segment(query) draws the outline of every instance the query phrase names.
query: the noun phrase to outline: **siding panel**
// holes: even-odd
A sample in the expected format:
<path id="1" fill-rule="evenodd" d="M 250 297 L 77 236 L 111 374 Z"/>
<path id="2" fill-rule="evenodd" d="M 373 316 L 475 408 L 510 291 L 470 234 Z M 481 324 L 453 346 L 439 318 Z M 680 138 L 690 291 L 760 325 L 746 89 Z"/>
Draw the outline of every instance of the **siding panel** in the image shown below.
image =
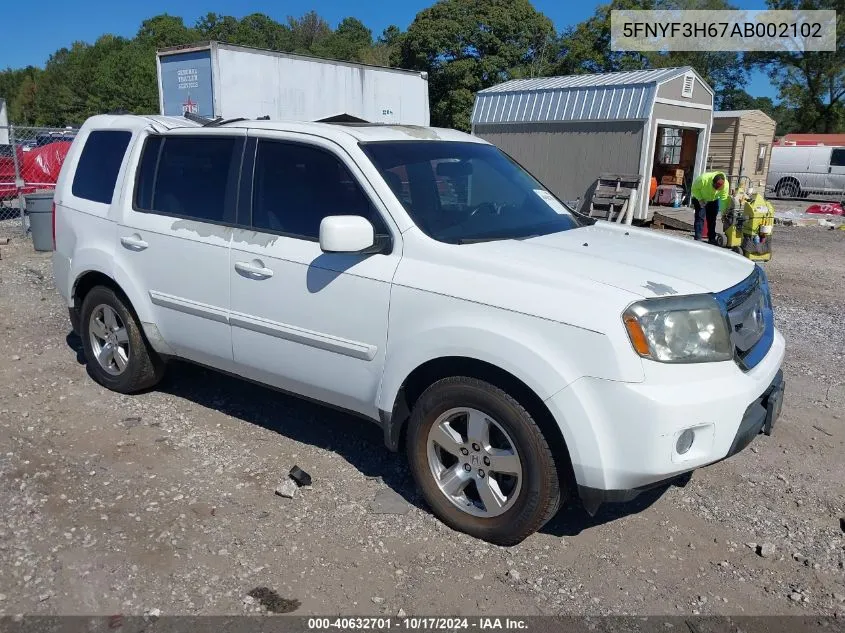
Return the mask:
<path id="1" fill-rule="evenodd" d="M 658 97 L 681 101 L 686 101 L 697 104 L 712 106 L 713 98 L 703 83 L 696 78 L 691 99 L 682 96 L 683 80 L 683 75 L 668 81 L 661 85 L 658 91 Z"/>
<path id="2" fill-rule="evenodd" d="M 602 172 L 638 174 L 643 128 L 642 122 L 613 121 L 598 123 L 541 123 L 498 125 L 476 125 L 474 134 L 492 143 L 510 155 L 527 169 L 556 195 L 565 200 L 583 199 Z"/>

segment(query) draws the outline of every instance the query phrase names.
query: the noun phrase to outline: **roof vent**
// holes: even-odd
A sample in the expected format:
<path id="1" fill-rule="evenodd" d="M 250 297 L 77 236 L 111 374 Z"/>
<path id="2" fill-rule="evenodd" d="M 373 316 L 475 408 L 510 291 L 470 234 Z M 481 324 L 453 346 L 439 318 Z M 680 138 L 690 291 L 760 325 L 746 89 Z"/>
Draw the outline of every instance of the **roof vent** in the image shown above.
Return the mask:
<path id="1" fill-rule="evenodd" d="M 692 98 L 695 80 L 694 74 L 688 73 L 683 76 L 682 97 L 687 98 Z"/>

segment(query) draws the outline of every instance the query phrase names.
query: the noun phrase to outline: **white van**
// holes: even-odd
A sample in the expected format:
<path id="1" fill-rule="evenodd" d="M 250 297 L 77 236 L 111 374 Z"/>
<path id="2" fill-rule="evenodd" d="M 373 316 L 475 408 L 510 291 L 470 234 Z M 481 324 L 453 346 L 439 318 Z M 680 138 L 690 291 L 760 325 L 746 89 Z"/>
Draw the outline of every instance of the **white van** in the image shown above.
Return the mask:
<path id="1" fill-rule="evenodd" d="M 773 146 L 767 181 L 767 189 L 774 192 L 777 197 L 784 198 L 804 197 L 814 195 L 832 195 L 841 194 L 845 197 L 845 147 L 816 146 L 812 147 L 802 146 Z"/>
<path id="2" fill-rule="evenodd" d="M 604 502 L 629 500 L 641 491 L 737 453 L 761 432 L 770 433 L 783 401 L 784 339 L 775 328 L 769 288 L 762 268 L 728 250 L 577 215 L 493 144 L 453 130 L 403 126 L 239 121 L 199 124 L 181 118 L 126 116 L 93 116 L 80 130 L 65 161 L 55 193 L 54 276 L 84 347 L 91 374 L 104 386 L 126 394 L 156 385 L 169 358 L 183 358 L 352 412 L 379 424 L 390 450 L 405 448 L 413 475 L 433 512 L 451 527 L 498 544 L 515 544 L 542 526 L 569 497 L 578 497 L 591 514 Z"/>

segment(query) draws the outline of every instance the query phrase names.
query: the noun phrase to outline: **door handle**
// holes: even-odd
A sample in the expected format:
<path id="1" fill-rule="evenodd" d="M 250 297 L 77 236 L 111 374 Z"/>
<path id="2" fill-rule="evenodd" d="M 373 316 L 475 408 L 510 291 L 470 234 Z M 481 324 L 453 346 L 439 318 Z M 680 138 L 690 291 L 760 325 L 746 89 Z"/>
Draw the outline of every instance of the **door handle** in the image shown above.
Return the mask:
<path id="1" fill-rule="evenodd" d="M 120 238 L 121 244 L 129 250 L 137 251 L 141 251 L 148 248 L 149 244 L 145 241 L 137 234 L 133 234 L 132 236 L 125 236 Z"/>
<path id="2" fill-rule="evenodd" d="M 254 260 L 253 262 L 236 262 L 234 268 L 240 273 L 252 278 L 263 279 L 272 277 L 274 273 L 271 269 L 264 267 L 262 263 L 258 260 Z"/>

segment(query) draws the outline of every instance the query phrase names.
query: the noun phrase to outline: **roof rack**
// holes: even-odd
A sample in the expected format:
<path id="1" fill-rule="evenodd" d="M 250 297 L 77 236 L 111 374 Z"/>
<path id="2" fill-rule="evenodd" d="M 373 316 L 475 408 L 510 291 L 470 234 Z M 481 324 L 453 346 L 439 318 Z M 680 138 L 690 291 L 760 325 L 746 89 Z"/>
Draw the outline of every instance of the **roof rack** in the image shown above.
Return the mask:
<path id="1" fill-rule="evenodd" d="M 217 127 L 225 125 L 231 123 L 239 122 L 248 120 L 249 119 L 242 117 L 223 120 L 225 119 L 221 118 L 216 119 L 204 124 L 203 127 Z"/>
<path id="2" fill-rule="evenodd" d="M 231 123 L 239 122 L 249 120 L 243 117 L 228 119 L 224 119 L 221 117 L 217 117 L 213 119 L 189 112 L 185 112 L 183 116 L 187 119 L 196 123 L 198 123 L 203 127 L 217 127 Z"/>
<path id="3" fill-rule="evenodd" d="M 183 113 L 184 118 L 193 122 L 198 123 L 203 126 L 213 121 L 215 119 L 210 119 L 206 117 L 187 111 Z"/>

